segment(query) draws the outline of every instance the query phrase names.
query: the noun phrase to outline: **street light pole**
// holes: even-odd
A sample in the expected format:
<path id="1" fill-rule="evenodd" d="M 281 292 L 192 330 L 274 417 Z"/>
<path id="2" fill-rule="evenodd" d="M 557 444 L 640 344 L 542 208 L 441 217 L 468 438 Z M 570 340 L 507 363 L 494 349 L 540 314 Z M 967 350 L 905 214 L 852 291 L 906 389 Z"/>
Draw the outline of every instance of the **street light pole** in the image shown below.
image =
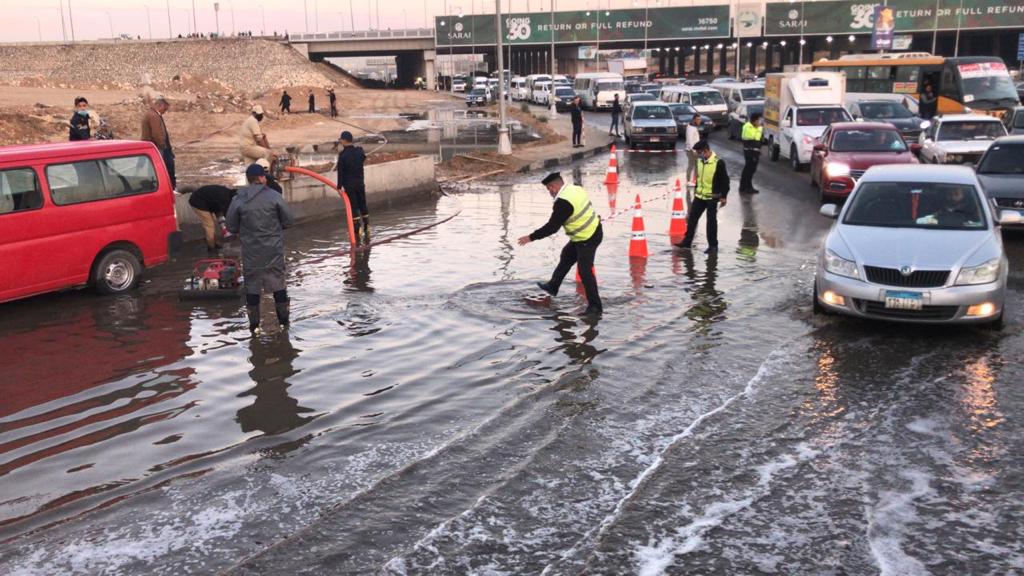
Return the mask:
<path id="1" fill-rule="evenodd" d="M 62 40 L 67 43 L 67 31 L 65 26 L 64 11 L 64 5 L 63 0 L 60 0 L 59 5 L 59 9 L 61 21 L 62 31 Z"/>
<path id="2" fill-rule="evenodd" d="M 554 0 L 550 0 L 550 22 L 551 26 L 550 35 L 551 78 L 551 88 L 549 102 L 549 116 L 553 118 L 557 115 L 557 108 L 554 96 L 555 92 L 554 76 L 556 72 L 555 39 L 554 18 Z"/>
<path id="3" fill-rule="evenodd" d="M 954 57 L 958 57 L 960 35 L 961 29 L 961 22 L 963 7 L 963 0 L 960 0 L 960 4 L 959 11 L 957 17 L 957 25 L 955 43 L 954 53 Z"/>
<path id="4" fill-rule="evenodd" d="M 170 0 L 166 0 L 166 4 L 168 23 L 168 38 L 173 38 L 172 23 L 170 6 L 169 4 Z"/>
<path id="5" fill-rule="evenodd" d="M 38 38 L 39 42 L 42 42 L 41 23 L 41 22 L 38 16 L 35 18 L 37 22 L 37 28 Z"/>
<path id="6" fill-rule="evenodd" d="M 76 41 L 75 35 L 75 31 L 73 21 L 73 16 L 71 8 L 71 0 L 67 0 L 68 16 L 69 23 L 70 27 L 71 37 L 72 44 Z"/>
<path id="7" fill-rule="evenodd" d="M 110 36 L 113 40 L 114 36 L 114 31 L 112 23 L 112 19 L 111 15 L 109 11 L 106 11 L 105 13 L 107 17 L 110 32 Z"/>
<path id="8" fill-rule="evenodd" d="M 192 0 L 192 26 L 194 34 L 198 35 L 197 19 L 196 12 L 195 0 Z"/>
<path id="9" fill-rule="evenodd" d="M 350 12 L 350 17 L 351 29 L 353 33 L 355 31 L 354 12 L 353 4 L 354 0 L 349 0 Z"/>
<path id="10" fill-rule="evenodd" d="M 512 152 L 507 119 L 504 73 L 503 41 L 504 33 L 501 23 L 501 17 L 500 0 L 495 0 L 496 47 L 498 71 L 499 75 L 498 80 L 499 114 L 498 145 L 498 155 L 510 155 Z"/>
<path id="11" fill-rule="evenodd" d="M 151 41 L 153 37 L 152 32 L 152 28 L 150 16 L 150 11 L 148 5 L 144 5 L 147 17 L 147 25 L 149 37 Z"/>

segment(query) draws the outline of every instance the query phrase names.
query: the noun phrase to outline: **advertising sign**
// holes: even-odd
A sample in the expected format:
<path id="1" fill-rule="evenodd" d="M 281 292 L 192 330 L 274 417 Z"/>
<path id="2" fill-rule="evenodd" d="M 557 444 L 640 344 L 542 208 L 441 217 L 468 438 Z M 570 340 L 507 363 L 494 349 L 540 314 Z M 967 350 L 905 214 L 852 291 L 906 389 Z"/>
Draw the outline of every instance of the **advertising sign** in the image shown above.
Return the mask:
<path id="1" fill-rule="evenodd" d="M 873 28 L 871 45 L 872 49 L 879 50 L 888 50 L 892 48 L 895 25 L 895 11 L 892 7 L 880 5 L 875 5 L 873 13 Z"/>
<path id="2" fill-rule="evenodd" d="M 503 41 L 513 45 L 532 44 L 550 44 L 553 36 L 556 43 L 604 42 L 729 37 L 730 11 L 728 5 L 665 8 L 577 11 L 549 13 L 519 13 L 502 16 Z M 443 16 L 435 18 L 436 45 L 443 46 L 495 45 L 496 41 L 495 19 L 493 14 L 457 17 Z"/>
<path id="3" fill-rule="evenodd" d="M 761 25 L 763 17 L 762 3 L 750 3 L 744 4 L 740 3 L 737 7 L 735 21 L 734 25 L 736 37 L 759 37 L 761 34 Z"/>
<path id="4" fill-rule="evenodd" d="M 910 50 L 912 45 L 913 35 L 909 34 L 895 34 L 893 37 L 892 50 L 899 51 L 903 51 Z"/>
<path id="5" fill-rule="evenodd" d="M 577 58 L 580 60 L 592 60 L 596 59 L 597 53 L 596 46 L 590 45 L 584 46 L 578 46 L 578 54 Z"/>
<path id="6" fill-rule="evenodd" d="M 1018 52 L 1017 57 L 1019 61 L 1024 61 L 1024 33 L 1020 33 L 1018 39 Z"/>
<path id="7" fill-rule="evenodd" d="M 926 0 L 888 0 L 887 5 L 894 13 L 895 28 L 905 32 L 931 30 L 937 25 L 939 30 L 970 29 L 1024 27 L 1024 4 L 1019 0 Z M 876 6 L 882 3 L 860 0 L 791 3 L 768 3 L 766 7 L 765 26 L 765 35 L 830 34 L 870 33 L 874 31 L 874 14 Z"/>
<path id="8" fill-rule="evenodd" d="M 982 63 L 964 64 L 959 64 L 958 70 L 962 79 L 1001 76 L 1008 76 L 1008 71 L 1005 65 L 1001 62 L 980 62 Z"/>

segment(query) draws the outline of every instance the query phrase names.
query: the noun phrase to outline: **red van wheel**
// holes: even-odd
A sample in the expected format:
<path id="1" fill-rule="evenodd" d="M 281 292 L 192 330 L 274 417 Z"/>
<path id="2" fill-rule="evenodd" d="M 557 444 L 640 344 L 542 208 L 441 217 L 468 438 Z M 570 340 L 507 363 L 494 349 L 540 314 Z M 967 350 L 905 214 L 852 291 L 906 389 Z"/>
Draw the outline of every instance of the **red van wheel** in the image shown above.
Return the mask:
<path id="1" fill-rule="evenodd" d="M 122 249 L 115 249 L 104 254 L 96 265 L 93 275 L 93 282 L 99 292 L 106 294 L 120 294 L 132 290 L 138 285 L 141 274 L 141 265 L 137 257 L 130 252 Z"/>

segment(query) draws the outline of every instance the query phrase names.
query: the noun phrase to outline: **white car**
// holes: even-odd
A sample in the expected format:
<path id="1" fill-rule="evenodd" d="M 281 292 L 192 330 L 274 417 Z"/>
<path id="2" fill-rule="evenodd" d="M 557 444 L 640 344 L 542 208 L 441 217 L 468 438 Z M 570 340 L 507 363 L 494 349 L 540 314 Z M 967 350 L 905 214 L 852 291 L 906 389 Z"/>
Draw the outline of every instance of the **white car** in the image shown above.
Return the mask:
<path id="1" fill-rule="evenodd" d="M 871 167 L 860 179 L 841 211 L 834 203 L 822 206 L 821 215 L 837 219 L 820 251 L 814 285 L 814 311 L 899 322 L 1000 324 L 1003 317 L 1008 265 L 999 226 L 1021 222 L 1017 211 L 994 211 L 971 168 L 959 166 L 892 165 Z"/>
<path id="2" fill-rule="evenodd" d="M 923 122 L 919 141 L 921 145 L 920 157 L 922 162 L 937 164 L 967 164 L 974 165 L 991 145 L 994 140 L 1007 134 L 1005 127 L 1000 120 L 994 117 L 972 114 L 959 114 L 936 117 L 932 122 Z"/>
<path id="3" fill-rule="evenodd" d="M 453 80 L 451 85 L 452 87 L 452 91 L 457 92 L 465 92 L 466 88 L 466 81 L 459 79 Z"/>

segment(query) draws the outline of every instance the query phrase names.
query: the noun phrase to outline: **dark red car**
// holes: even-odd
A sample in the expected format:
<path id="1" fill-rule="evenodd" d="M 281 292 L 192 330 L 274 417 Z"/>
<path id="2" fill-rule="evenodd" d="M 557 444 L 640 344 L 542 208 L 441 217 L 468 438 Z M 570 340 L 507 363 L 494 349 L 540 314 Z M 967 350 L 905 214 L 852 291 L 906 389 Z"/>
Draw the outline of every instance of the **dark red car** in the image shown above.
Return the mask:
<path id="1" fill-rule="evenodd" d="M 810 167 L 811 183 L 819 189 L 822 202 L 844 200 L 852 191 L 856 181 L 869 168 L 873 165 L 919 163 L 914 154 L 920 145 L 906 143 L 897 129 L 892 124 L 877 122 L 844 122 L 831 124 L 818 139 L 813 148 Z"/>

